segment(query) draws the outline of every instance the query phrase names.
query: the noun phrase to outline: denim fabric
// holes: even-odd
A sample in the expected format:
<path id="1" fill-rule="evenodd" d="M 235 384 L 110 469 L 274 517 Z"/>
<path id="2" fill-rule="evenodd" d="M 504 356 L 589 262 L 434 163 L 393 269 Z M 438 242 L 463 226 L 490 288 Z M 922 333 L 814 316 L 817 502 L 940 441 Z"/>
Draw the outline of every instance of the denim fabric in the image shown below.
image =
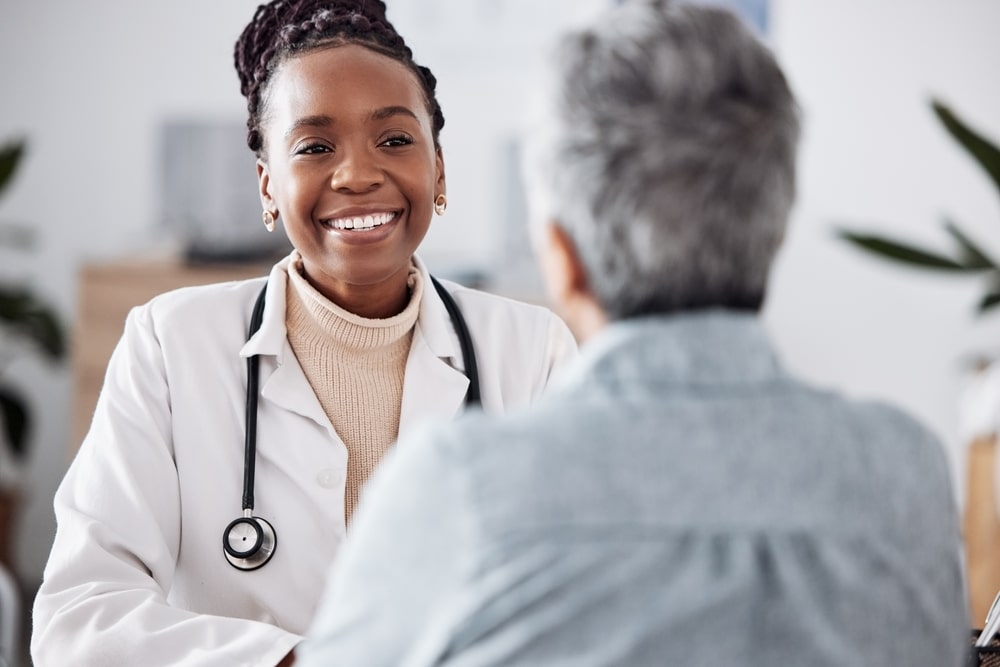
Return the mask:
<path id="1" fill-rule="evenodd" d="M 399 445 L 370 484 L 308 640 L 299 647 L 299 665 L 444 665 L 465 667 L 495 665 L 699 665 L 960 666 L 969 627 L 963 585 L 959 525 L 945 454 L 933 435 L 892 406 L 857 402 L 801 384 L 782 370 L 756 317 L 724 311 L 617 323 L 583 348 L 582 355 L 545 397 L 529 409 L 502 417 L 469 416 L 449 425 L 428 426 Z"/>

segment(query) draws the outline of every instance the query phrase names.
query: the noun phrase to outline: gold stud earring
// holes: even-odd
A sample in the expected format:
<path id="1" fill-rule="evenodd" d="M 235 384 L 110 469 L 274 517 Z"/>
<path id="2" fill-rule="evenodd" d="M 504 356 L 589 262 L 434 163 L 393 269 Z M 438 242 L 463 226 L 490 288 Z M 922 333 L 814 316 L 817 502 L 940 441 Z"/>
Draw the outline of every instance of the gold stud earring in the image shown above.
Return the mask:
<path id="1" fill-rule="evenodd" d="M 271 212 L 265 209 L 262 216 L 264 225 L 268 232 L 273 232 L 275 227 L 275 215 Z"/>
<path id="2" fill-rule="evenodd" d="M 439 216 L 443 216 L 446 210 L 448 202 L 446 195 L 442 193 L 437 196 L 434 201 L 434 209 L 435 213 Z"/>

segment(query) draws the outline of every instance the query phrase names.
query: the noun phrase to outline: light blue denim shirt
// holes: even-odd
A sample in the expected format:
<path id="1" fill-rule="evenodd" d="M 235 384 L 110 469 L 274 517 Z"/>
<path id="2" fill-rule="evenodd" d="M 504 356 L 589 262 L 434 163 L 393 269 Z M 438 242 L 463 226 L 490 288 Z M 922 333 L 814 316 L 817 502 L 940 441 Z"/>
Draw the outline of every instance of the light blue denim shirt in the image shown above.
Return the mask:
<path id="1" fill-rule="evenodd" d="M 960 666 L 968 632 L 959 527 L 944 451 L 926 430 L 895 408 L 853 401 L 803 385 L 781 370 L 758 319 L 744 314 L 709 313 L 617 323 L 584 348 L 581 357 L 546 398 L 523 412 L 498 418 L 471 415 L 452 424 L 425 428 L 418 436 L 401 442 L 369 485 L 309 637 L 299 648 L 297 665 L 322 666 L 653 665 Z"/>

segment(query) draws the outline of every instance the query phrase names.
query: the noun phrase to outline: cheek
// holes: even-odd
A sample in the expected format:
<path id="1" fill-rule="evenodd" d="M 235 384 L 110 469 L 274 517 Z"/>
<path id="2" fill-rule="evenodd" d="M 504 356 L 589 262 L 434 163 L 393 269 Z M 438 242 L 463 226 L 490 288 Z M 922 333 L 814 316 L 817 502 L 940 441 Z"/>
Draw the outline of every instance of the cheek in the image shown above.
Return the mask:
<path id="1" fill-rule="evenodd" d="M 286 210 L 286 215 L 301 214 L 302 206 L 308 206 L 307 198 L 309 193 L 314 191 L 315 187 L 309 180 L 286 169 L 281 169 L 272 173 L 270 184 L 272 195 L 277 204 Z"/>
<path id="2" fill-rule="evenodd" d="M 432 203 L 437 193 L 438 172 L 436 162 L 432 160 L 419 166 L 415 166 L 412 171 L 412 176 L 410 180 L 410 186 L 415 196 Z"/>

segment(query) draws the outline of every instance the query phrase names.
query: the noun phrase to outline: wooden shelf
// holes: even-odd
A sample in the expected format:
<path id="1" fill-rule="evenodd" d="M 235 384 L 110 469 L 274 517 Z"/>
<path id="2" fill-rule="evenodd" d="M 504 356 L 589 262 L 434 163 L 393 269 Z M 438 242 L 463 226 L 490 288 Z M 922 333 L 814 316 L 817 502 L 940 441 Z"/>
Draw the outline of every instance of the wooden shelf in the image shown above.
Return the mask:
<path id="1" fill-rule="evenodd" d="M 200 265 L 188 265 L 179 260 L 156 259 L 150 261 L 134 260 L 84 265 L 79 272 L 78 313 L 71 335 L 71 349 L 74 391 L 71 453 L 75 452 L 88 430 L 109 359 L 120 338 L 128 311 L 157 295 L 180 287 L 243 279 L 268 275 L 271 263 Z"/>

